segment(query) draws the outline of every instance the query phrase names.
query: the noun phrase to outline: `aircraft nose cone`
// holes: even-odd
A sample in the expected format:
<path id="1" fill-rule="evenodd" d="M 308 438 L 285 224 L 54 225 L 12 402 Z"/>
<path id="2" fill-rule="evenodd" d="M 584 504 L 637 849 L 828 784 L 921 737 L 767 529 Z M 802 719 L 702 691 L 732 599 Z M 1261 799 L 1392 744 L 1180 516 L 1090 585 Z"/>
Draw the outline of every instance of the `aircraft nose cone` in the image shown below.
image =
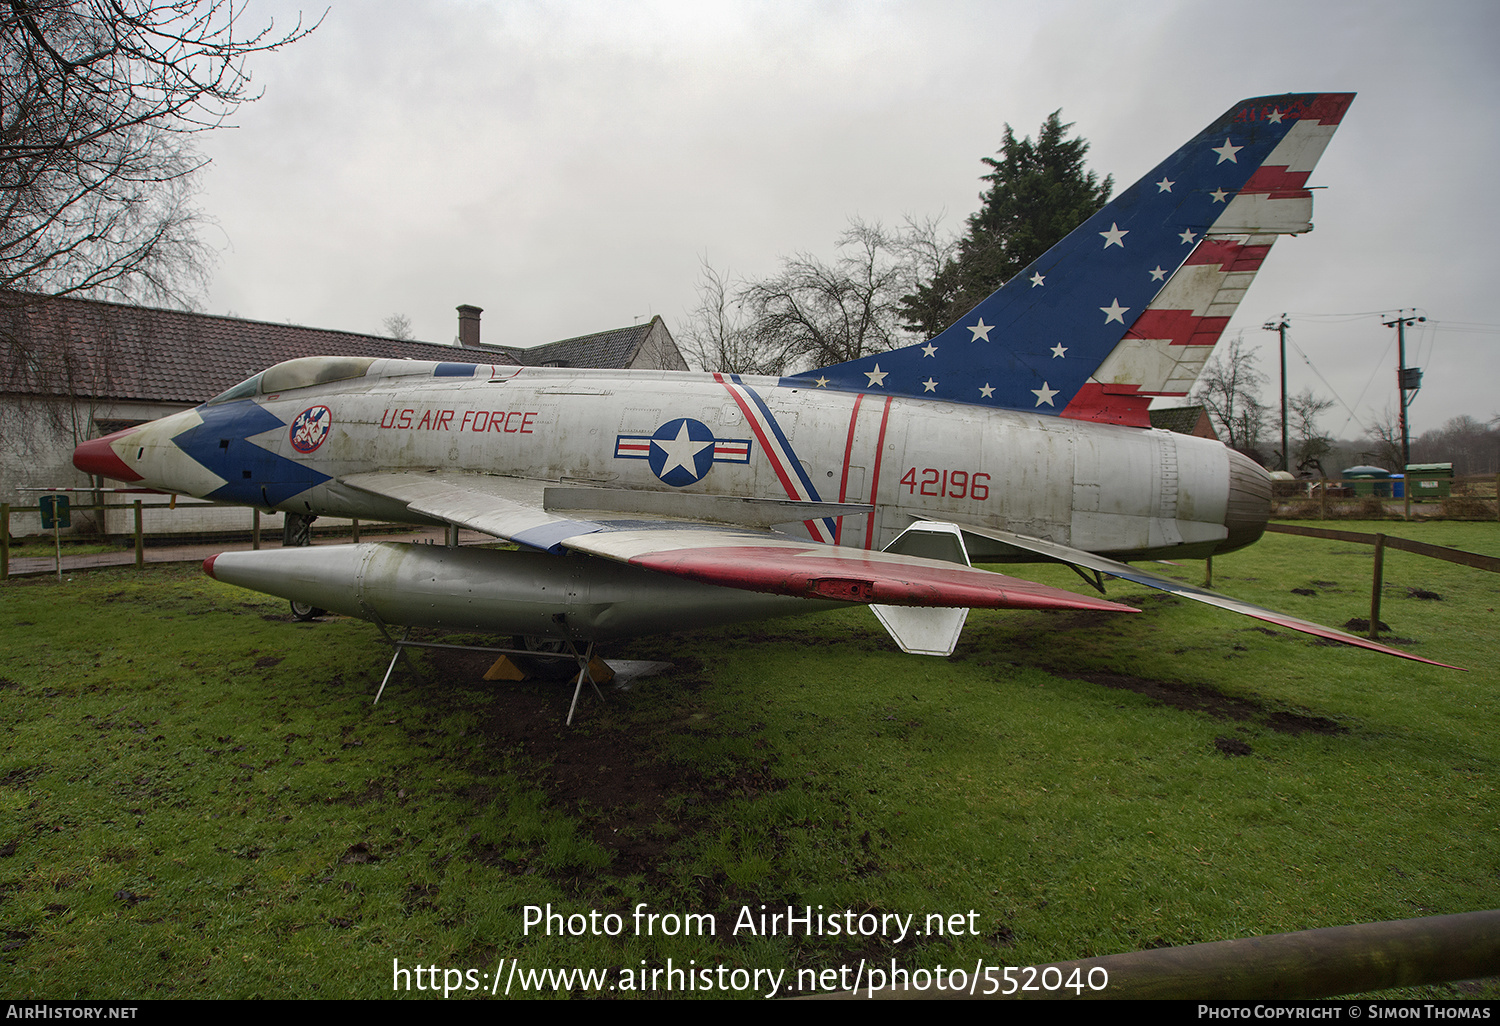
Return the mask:
<path id="1" fill-rule="evenodd" d="M 128 482 L 140 481 L 142 477 L 128 466 L 118 455 L 112 444 L 135 432 L 129 428 L 100 438 L 87 441 L 76 447 L 73 459 L 74 466 L 85 473 Z"/>

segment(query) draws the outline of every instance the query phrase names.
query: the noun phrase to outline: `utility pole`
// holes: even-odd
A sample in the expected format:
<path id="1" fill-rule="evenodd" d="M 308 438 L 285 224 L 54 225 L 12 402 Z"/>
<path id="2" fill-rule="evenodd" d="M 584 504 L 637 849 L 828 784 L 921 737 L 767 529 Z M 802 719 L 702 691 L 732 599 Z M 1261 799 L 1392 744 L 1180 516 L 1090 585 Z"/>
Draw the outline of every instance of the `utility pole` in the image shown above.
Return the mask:
<path id="1" fill-rule="evenodd" d="M 1280 338 L 1281 406 L 1281 471 L 1289 471 L 1288 414 L 1286 355 L 1286 333 L 1289 326 L 1288 317 L 1284 312 L 1278 321 L 1274 322 L 1269 321 L 1263 326 L 1263 330 L 1278 331 Z"/>
<path id="2" fill-rule="evenodd" d="M 1397 317 L 1389 321 L 1382 322 L 1385 327 L 1395 327 L 1398 332 L 1398 393 L 1400 401 L 1400 413 L 1399 422 L 1401 431 L 1403 472 L 1410 463 L 1408 417 L 1407 413 L 1409 402 L 1408 393 L 1420 389 L 1422 374 L 1420 368 L 1408 368 L 1405 364 L 1404 328 L 1417 323 L 1425 322 L 1425 317 L 1415 316 L 1403 316 L 1404 309 L 1398 311 Z"/>

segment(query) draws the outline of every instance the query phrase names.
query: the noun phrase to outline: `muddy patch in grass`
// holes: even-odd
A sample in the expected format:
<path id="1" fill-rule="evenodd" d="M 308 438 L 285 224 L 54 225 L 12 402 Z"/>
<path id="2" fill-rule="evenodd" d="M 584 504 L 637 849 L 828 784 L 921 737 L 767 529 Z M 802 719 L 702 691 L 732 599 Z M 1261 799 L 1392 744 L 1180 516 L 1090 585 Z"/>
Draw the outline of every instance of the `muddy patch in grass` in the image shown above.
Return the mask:
<path id="1" fill-rule="evenodd" d="M 572 728 L 565 724 L 574 682 L 494 682 L 490 705 L 480 729 L 496 748 L 519 752 L 533 768 L 528 777 L 557 805 L 579 819 L 596 843 L 612 854 L 611 875 L 657 877 L 661 867 L 678 853 L 683 834 L 692 832 L 714 803 L 779 790 L 786 784 L 772 773 L 769 762 L 718 767 L 712 777 L 693 766 L 675 763 L 661 757 L 651 739 L 632 727 L 630 716 L 612 717 L 586 683 Z M 468 683 L 480 680 L 495 658 L 492 654 L 436 651 L 429 654 L 427 667 L 435 682 Z M 678 689 L 702 686 L 693 667 L 681 662 L 662 676 Z M 603 685 L 607 703 L 619 700 L 611 685 Z"/>
<path id="2" fill-rule="evenodd" d="M 1278 732 L 1296 735 L 1304 733 L 1331 735 L 1347 733 L 1348 729 L 1330 718 L 1275 709 L 1257 701 L 1228 696 L 1207 685 L 1145 679 L 1121 674 L 1050 670 L 1058 676 L 1073 678 L 1115 689 L 1132 691 L 1174 708 L 1205 713 L 1217 719 L 1256 723 Z"/>

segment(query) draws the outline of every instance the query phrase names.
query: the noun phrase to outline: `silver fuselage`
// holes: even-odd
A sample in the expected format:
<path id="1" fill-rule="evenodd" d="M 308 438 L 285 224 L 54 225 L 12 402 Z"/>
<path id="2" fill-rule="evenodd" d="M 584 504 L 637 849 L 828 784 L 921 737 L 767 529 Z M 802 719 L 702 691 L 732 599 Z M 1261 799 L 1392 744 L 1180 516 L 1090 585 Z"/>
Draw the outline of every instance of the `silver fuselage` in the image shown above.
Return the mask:
<path id="1" fill-rule="evenodd" d="M 366 376 L 187 411 L 138 429 L 115 452 L 151 488 L 309 514 L 423 522 L 401 504 L 340 483 L 350 475 L 380 471 L 455 471 L 583 487 L 872 505 L 874 510 L 786 528 L 847 546 L 881 548 L 914 520 L 931 519 L 1001 529 L 1115 557 L 1206 556 L 1255 541 L 1268 515 L 1269 479 L 1262 469 L 1215 441 L 1172 433 L 935 401 L 782 386 L 779 380 L 674 372 L 482 367 L 474 377 L 433 377 L 430 364 L 382 360 Z M 707 426 L 725 456 L 701 470 L 676 471 L 697 480 L 673 486 L 645 459 L 639 442 L 683 417 Z M 327 409 L 327 431 L 310 453 L 293 443 L 299 415 L 319 407 Z M 218 454 L 205 459 L 204 428 L 225 434 Z M 235 451 L 267 453 L 281 459 L 234 461 Z M 196 430 L 195 457 L 182 447 Z M 1000 548 L 973 558 L 1005 558 Z"/>

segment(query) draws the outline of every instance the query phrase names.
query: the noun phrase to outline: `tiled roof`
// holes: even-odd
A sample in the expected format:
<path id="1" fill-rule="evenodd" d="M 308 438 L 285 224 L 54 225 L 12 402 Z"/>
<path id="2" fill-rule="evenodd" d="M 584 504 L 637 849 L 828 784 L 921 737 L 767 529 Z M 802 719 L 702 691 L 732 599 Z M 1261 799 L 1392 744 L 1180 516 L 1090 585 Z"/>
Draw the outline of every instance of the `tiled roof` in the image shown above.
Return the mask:
<path id="1" fill-rule="evenodd" d="M 628 368 L 655 323 L 654 319 L 644 323 L 528 348 L 503 347 L 503 351 L 521 363 L 530 366 L 561 365 L 559 366 L 616 369 Z"/>
<path id="2" fill-rule="evenodd" d="M 303 356 L 341 355 L 503 365 L 514 365 L 517 361 L 495 348 L 467 348 L 202 314 L 153 309 L 82 299 L 18 296 L 0 297 L 0 392 L 60 395 L 107 399 L 199 403 L 275 363 Z"/>

